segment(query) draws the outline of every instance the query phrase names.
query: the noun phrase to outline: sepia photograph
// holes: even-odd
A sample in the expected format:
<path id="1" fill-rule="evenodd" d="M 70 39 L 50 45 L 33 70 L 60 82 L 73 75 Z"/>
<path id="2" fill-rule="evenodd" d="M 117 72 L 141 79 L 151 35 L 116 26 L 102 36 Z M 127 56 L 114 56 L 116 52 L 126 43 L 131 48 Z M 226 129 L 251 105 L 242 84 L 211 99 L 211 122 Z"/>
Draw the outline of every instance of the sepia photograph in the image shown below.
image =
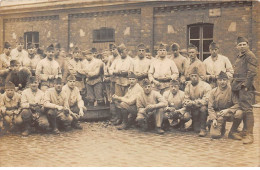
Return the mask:
<path id="1" fill-rule="evenodd" d="M 210 167 L 260 167 L 260 1 L 254 0 L 93 0 L 0 0 L 0 167 Z"/>

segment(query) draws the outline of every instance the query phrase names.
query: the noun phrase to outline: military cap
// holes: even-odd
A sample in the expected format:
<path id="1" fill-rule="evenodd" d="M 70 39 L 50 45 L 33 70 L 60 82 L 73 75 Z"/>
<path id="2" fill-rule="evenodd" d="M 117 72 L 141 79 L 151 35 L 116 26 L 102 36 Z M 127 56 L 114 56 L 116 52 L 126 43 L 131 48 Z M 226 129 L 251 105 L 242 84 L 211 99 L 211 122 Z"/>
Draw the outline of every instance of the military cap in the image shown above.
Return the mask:
<path id="1" fill-rule="evenodd" d="M 243 37 L 240 37 L 240 35 L 237 39 L 237 44 L 242 43 L 240 42 L 244 42 L 248 43 L 248 42 L 247 38 Z"/>
<path id="2" fill-rule="evenodd" d="M 188 47 L 188 49 L 194 49 L 198 50 L 198 48 L 193 44 L 189 44 Z"/>
<path id="3" fill-rule="evenodd" d="M 52 44 L 48 46 L 46 50 L 47 52 L 54 51 L 54 45 Z"/>
<path id="4" fill-rule="evenodd" d="M 29 83 L 39 82 L 38 81 L 38 80 L 36 76 L 31 76 L 29 79 Z"/>
<path id="5" fill-rule="evenodd" d="M 56 43 L 54 47 L 54 48 L 58 49 L 62 48 L 61 47 L 60 43 Z"/>
<path id="6" fill-rule="evenodd" d="M 54 82 L 56 84 L 62 84 L 62 79 L 63 78 L 59 77 L 55 79 Z"/>
<path id="7" fill-rule="evenodd" d="M 145 49 L 145 45 L 142 43 L 138 45 L 137 48 L 140 49 Z"/>
<path id="8" fill-rule="evenodd" d="M 77 47 L 76 46 L 73 50 L 73 53 L 80 53 L 80 49 Z"/>
<path id="9" fill-rule="evenodd" d="M 171 46 L 172 51 L 178 50 L 180 48 L 179 44 L 175 43 L 174 42 Z"/>
<path id="10" fill-rule="evenodd" d="M 135 78 L 136 79 L 137 78 L 135 74 L 133 72 L 129 72 L 128 74 L 128 78 Z"/>
<path id="11" fill-rule="evenodd" d="M 22 43 L 23 45 L 24 41 L 24 38 L 23 37 L 19 37 L 17 41 L 17 43 Z"/>
<path id="12" fill-rule="evenodd" d="M 91 49 L 92 54 L 93 53 L 97 53 L 97 49 L 94 47 L 92 48 Z"/>
<path id="13" fill-rule="evenodd" d="M 13 83 L 10 81 L 5 84 L 5 89 L 15 89 L 15 87 L 14 83 Z"/>
<path id="14" fill-rule="evenodd" d="M 76 79 L 76 77 L 75 76 L 71 74 L 71 75 L 67 77 L 67 81 L 77 80 Z"/>
<path id="15" fill-rule="evenodd" d="M 146 77 L 142 82 L 142 86 L 152 85 L 151 84 L 151 83 Z"/>
<path id="16" fill-rule="evenodd" d="M 224 79 L 224 78 L 228 79 L 228 77 L 226 73 L 222 71 L 221 71 L 218 76 L 218 79 Z"/>
<path id="17" fill-rule="evenodd" d="M 117 46 L 113 43 L 111 44 L 109 44 L 109 49 L 111 50 L 117 48 Z"/>
<path id="18" fill-rule="evenodd" d="M 17 66 L 21 63 L 17 60 L 11 60 L 10 62 L 10 66 Z"/>
<path id="19" fill-rule="evenodd" d="M 33 44 L 29 44 L 27 48 L 27 49 L 31 49 L 35 48 L 35 45 Z"/>
<path id="20" fill-rule="evenodd" d="M 5 42 L 4 45 L 5 50 L 6 49 L 11 48 L 11 46 L 9 42 Z"/>
<path id="21" fill-rule="evenodd" d="M 166 49 L 167 51 L 167 44 L 161 43 L 160 45 L 159 43 L 158 49 Z"/>
<path id="22" fill-rule="evenodd" d="M 193 67 L 190 73 L 191 74 L 199 74 L 198 69 L 198 67 Z"/>
<path id="23" fill-rule="evenodd" d="M 213 42 L 211 42 L 211 44 L 209 46 L 210 49 L 214 49 L 218 48 L 219 50 L 219 45 L 217 43 Z"/>
<path id="24" fill-rule="evenodd" d="M 173 85 L 179 85 L 179 81 L 174 79 L 175 80 L 171 80 L 170 83 Z"/>
<path id="25" fill-rule="evenodd" d="M 150 53 L 150 49 L 148 48 L 146 48 L 145 51 L 146 53 Z"/>
<path id="26" fill-rule="evenodd" d="M 126 47 L 124 44 L 120 44 L 117 48 L 119 53 L 122 53 L 123 51 L 124 49 L 125 51 Z"/>

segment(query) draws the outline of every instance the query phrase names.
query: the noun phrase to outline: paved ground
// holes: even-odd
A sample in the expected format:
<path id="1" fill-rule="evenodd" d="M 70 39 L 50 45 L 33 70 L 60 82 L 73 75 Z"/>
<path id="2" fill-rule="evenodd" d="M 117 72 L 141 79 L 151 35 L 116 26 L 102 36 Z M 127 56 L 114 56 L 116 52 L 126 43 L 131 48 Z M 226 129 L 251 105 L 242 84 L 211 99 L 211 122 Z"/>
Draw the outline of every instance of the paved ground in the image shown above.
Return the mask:
<path id="1" fill-rule="evenodd" d="M 75 131 L 65 132 L 60 135 L 47 134 L 43 135 L 35 134 L 28 137 L 22 137 L 19 135 L 0 136 L 0 166 L 186 166 L 259 166 L 260 155 L 259 148 L 259 137 L 260 113 L 258 109 L 255 118 L 256 123 L 254 130 L 255 142 L 250 145 L 243 145 L 241 141 L 235 141 L 227 139 L 226 135 L 223 139 L 216 140 L 212 140 L 208 137 L 204 138 L 197 137 L 193 132 L 183 133 L 173 130 L 163 135 L 158 135 L 151 132 L 141 132 L 136 129 L 132 129 L 125 131 L 119 131 L 114 127 L 105 122 L 93 122 L 81 123 L 84 128 L 82 131 L 73 130 Z M 226 127 L 229 128 L 230 124 Z"/>

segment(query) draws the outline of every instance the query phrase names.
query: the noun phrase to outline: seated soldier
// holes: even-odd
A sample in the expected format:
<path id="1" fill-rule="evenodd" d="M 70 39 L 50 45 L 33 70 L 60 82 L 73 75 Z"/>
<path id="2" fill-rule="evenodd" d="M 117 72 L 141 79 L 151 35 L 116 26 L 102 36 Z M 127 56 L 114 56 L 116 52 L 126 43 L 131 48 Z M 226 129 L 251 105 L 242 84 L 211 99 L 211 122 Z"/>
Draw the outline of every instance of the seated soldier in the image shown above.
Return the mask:
<path id="1" fill-rule="evenodd" d="M 72 125 L 73 128 L 78 129 L 82 129 L 82 128 L 78 122 L 78 119 L 84 115 L 84 112 L 88 111 L 84 105 L 84 101 L 82 99 L 82 95 L 81 97 L 79 89 L 75 86 L 76 77 L 72 75 L 71 74 L 68 78 L 67 76 L 67 83 L 64 87 L 63 85 L 62 91 L 66 93 L 64 94 L 67 94 L 68 98 L 69 107 L 72 113 L 71 114 L 73 118 Z"/>
<path id="2" fill-rule="evenodd" d="M 49 123 L 47 118 L 45 114 L 44 113 L 43 103 L 44 97 L 44 92 L 39 89 L 38 90 L 39 83 L 36 77 L 32 76 L 29 81 L 29 88 L 25 89 L 22 93 L 21 100 L 21 107 L 22 109 L 21 116 L 23 120 L 25 127 L 25 131 L 21 134 L 24 136 L 28 136 L 30 132 L 30 126 L 34 126 L 40 130 L 44 131 L 48 131 L 49 129 Z"/>
<path id="3" fill-rule="evenodd" d="M 211 138 L 218 138 L 222 137 L 225 133 L 225 129 L 226 121 L 230 118 L 232 118 L 233 122 L 232 126 L 229 133 L 229 138 L 231 138 L 237 140 L 242 140 L 242 137 L 237 133 L 237 129 L 241 121 L 243 116 L 243 112 L 240 107 L 238 103 L 238 99 L 237 96 L 232 93 L 231 87 L 228 82 L 228 74 L 221 71 L 219 75 L 218 74 L 217 82 L 218 86 L 212 90 L 211 91 L 209 97 L 208 107 L 209 119 L 212 122 L 210 130 L 210 134 Z"/>
<path id="4" fill-rule="evenodd" d="M 131 72 L 130 72 L 128 76 L 130 84 L 130 86 L 128 89 L 128 90 L 124 96 L 122 97 L 115 95 L 112 96 L 112 98 L 115 102 L 115 105 L 119 114 L 121 113 L 123 123 L 122 121 L 122 123 L 120 127 L 118 127 L 119 130 L 126 129 L 127 129 L 132 125 L 135 120 L 137 115 L 136 100 L 137 95 L 141 93 L 143 90 L 141 86 L 137 83 L 138 80 L 135 74 Z"/>
<path id="5" fill-rule="evenodd" d="M 184 130 L 184 127 L 185 123 L 191 119 L 191 116 L 189 112 L 186 112 L 184 108 L 183 107 L 184 97 L 185 95 L 183 91 L 179 90 L 179 86 L 180 84 L 178 80 L 172 80 L 171 83 L 170 88 L 169 90 L 164 92 L 163 96 L 166 100 L 168 102 L 168 106 L 165 109 L 166 115 L 169 115 L 165 117 L 167 117 L 172 120 L 171 125 L 175 127 L 178 123 L 179 125 L 180 130 Z"/>
<path id="6" fill-rule="evenodd" d="M 201 80 L 200 80 L 198 68 L 194 67 L 191 71 L 189 76 L 191 80 L 192 81 L 188 82 L 185 88 L 185 92 L 184 105 L 185 109 L 191 113 L 192 117 L 192 126 L 194 131 L 198 133 L 199 131 L 199 136 L 203 137 L 207 135 L 206 130 L 207 113 L 208 107 L 207 109 L 208 101 L 208 96 L 211 89 L 211 86 L 207 83 Z"/>
<path id="7" fill-rule="evenodd" d="M 21 67 L 19 61 L 15 60 L 11 60 L 10 63 L 10 68 L 11 72 L 8 73 L 6 78 L 5 82 L 7 82 L 11 81 L 15 85 L 16 89 L 16 91 L 20 90 L 24 90 L 22 89 L 27 88 L 29 79 L 31 77 L 31 73 L 29 69 L 25 67 Z"/>
<path id="8" fill-rule="evenodd" d="M 18 126 L 22 125 L 23 121 L 20 113 L 21 111 L 20 105 L 21 101 L 21 96 L 19 93 L 15 92 L 15 85 L 11 82 L 7 82 L 5 85 L 5 92 L 2 96 L 0 102 L 0 106 L 1 112 L 6 130 L 9 131 L 9 130 L 12 131 Z"/>
<path id="9" fill-rule="evenodd" d="M 47 89 L 45 93 L 44 102 L 44 106 L 46 109 L 47 117 L 51 126 L 53 133 L 58 134 L 60 133 L 58 129 L 64 128 L 65 130 L 69 130 L 72 122 L 73 118 L 70 114 L 70 113 L 67 94 L 63 91 L 62 90 L 62 80 L 59 76 L 58 78 L 54 80 L 54 87 L 52 88 Z"/>
<path id="10" fill-rule="evenodd" d="M 155 121 L 156 132 L 159 134 L 163 134 L 165 132 L 162 128 L 162 124 L 164 116 L 164 109 L 167 105 L 167 102 L 160 93 L 152 89 L 150 81 L 148 79 L 144 79 L 142 85 L 143 90 L 138 96 L 136 101 L 137 109 L 138 111 L 136 120 L 143 130 L 147 130 L 153 125 L 152 122 Z"/>

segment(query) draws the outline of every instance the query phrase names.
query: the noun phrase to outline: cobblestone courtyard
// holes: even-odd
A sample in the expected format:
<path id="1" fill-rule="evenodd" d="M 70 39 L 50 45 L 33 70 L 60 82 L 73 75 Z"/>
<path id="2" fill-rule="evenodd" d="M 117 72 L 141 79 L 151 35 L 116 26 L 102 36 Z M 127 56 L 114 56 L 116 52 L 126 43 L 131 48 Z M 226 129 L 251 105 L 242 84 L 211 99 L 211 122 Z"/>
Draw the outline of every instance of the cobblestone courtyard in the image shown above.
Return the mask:
<path id="1" fill-rule="evenodd" d="M 91 122 L 81 123 L 85 130 L 79 131 L 75 130 L 68 132 L 64 132 L 60 135 L 45 134 L 45 135 L 34 134 L 28 137 L 22 137 L 19 135 L 0 136 L 0 166 L 259 166 L 259 134 L 260 114 L 255 112 L 255 125 L 254 130 L 255 142 L 250 145 L 243 145 L 241 141 L 236 141 L 227 139 L 227 133 L 223 139 L 217 140 L 212 140 L 208 137 L 204 138 L 197 137 L 197 135 L 191 132 L 183 133 L 173 130 L 163 135 L 158 135 L 152 132 L 141 132 L 136 129 L 132 129 L 125 131 L 119 131 L 114 127 L 105 122 Z M 231 128 L 229 122 L 227 128 Z"/>

